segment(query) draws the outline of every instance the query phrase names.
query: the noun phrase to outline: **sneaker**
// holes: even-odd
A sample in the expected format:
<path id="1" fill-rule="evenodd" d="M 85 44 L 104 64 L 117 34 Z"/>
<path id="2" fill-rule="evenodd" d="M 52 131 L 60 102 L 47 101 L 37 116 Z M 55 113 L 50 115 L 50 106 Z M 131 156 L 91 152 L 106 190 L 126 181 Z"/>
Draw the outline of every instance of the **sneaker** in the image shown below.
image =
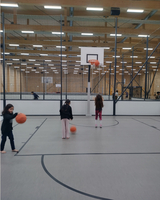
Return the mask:
<path id="1" fill-rule="evenodd" d="M 19 151 L 15 149 L 13 150 L 11 151 L 13 152 L 19 152 Z"/>

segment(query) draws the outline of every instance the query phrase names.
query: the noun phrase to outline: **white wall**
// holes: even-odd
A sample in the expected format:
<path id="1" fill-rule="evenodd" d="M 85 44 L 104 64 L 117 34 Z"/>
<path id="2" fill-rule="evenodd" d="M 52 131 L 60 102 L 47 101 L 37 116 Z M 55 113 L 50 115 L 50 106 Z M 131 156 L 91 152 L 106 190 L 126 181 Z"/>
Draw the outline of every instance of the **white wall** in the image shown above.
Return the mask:
<path id="1" fill-rule="evenodd" d="M 160 101 L 119 101 L 116 106 L 116 115 L 160 115 Z"/>
<path id="2" fill-rule="evenodd" d="M 46 101 L 36 100 L 38 101 L 32 100 L 33 101 L 25 100 L 8 100 L 7 99 L 6 104 L 10 103 L 14 105 L 14 111 L 17 112 L 21 112 L 27 115 L 59 115 L 60 101 Z M 119 101 L 116 105 L 116 115 L 160 115 L 160 101 Z M 73 115 L 86 115 L 87 111 L 87 101 L 71 101 L 71 106 L 73 111 Z M 113 102 L 111 101 L 104 101 L 104 106 L 102 114 L 105 115 L 113 115 Z M 94 101 L 90 101 L 90 109 L 91 115 L 94 115 L 95 113 Z M 2 112 L 3 107 L 3 103 L 1 99 L 0 103 L 1 107 L 0 108 L 0 112 Z"/>

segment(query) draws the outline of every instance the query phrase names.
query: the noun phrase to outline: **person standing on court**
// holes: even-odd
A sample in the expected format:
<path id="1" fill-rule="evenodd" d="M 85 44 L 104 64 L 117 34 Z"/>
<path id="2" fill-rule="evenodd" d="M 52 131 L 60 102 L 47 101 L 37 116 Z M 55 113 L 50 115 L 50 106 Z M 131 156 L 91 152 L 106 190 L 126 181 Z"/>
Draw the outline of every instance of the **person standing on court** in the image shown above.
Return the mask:
<path id="1" fill-rule="evenodd" d="M 7 137 L 11 140 L 10 141 L 12 152 L 17 152 L 19 151 L 15 149 L 14 138 L 12 130 L 13 130 L 12 124 L 12 120 L 16 117 L 18 113 L 13 114 L 14 106 L 11 104 L 7 104 L 9 105 L 6 105 L 2 113 L 3 119 L 2 125 L 1 128 L 2 137 L 1 144 L 1 153 L 3 154 L 7 152 L 5 151 L 4 150 L 4 149 Z"/>
<path id="2" fill-rule="evenodd" d="M 100 128 L 102 128 L 102 107 L 104 106 L 103 103 L 103 99 L 101 95 L 99 94 L 98 94 L 95 99 L 95 128 L 97 128 L 97 121 L 99 116 L 100 124 Z"/>
<path id="3" fill-rule="evenodd" d="M 38 100 L 39 96 L 34 92 L 32 90 L 31 94 L 34 96 L 34 100 Z"/>
<path id="4" fill-rule="evenodd" d="M 69 132 L 69 122 L 70 118 L 72 121 L 73 117 L 72 112 L 72 107 L 71 109 L 70 103 L 71 103 L 69 99 L 68 98 L 65 102 L 65 103 L 60 110 L 60 114 L 62 122 L 62 139 L 68 138 L 67 139 L 71 138 L 70 137 Z"/>

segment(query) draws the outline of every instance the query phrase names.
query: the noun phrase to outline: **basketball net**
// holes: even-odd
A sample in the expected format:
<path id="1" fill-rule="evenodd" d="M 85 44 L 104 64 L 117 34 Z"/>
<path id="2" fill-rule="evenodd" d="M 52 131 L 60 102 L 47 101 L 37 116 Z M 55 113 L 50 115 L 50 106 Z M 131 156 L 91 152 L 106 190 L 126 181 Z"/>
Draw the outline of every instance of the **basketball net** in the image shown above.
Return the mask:
<path id="1" fill-rule="evenodd" d="M 95 67 L 99 67 L 100 64 L 98 60 L 94 59 L 90 59 L 89 61 L 91 65 L 91 69 L 95 69 Z M 98 66 L 97 64 L 98 62 Z"/>

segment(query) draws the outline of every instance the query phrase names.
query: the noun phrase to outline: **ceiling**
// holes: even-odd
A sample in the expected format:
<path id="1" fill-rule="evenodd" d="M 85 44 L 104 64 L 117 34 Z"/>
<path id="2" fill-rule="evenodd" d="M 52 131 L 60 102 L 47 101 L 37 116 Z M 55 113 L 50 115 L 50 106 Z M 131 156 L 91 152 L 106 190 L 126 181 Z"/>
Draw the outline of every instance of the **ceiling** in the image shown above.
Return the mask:
<path id="1" fill-rule="evenodd" d="M 148 40 L 148 47 L 154 49 L 160 41 L 160 1 L 156 0 L 149 1 L 143 0 L 142 1 L 126 0 L 121 1 L 117 0 L 113 2 L 108 0 L 83 0 L 79 1 L 67 0 L 53 0 L 44 1 L 40 0 L 10 0 L 9 3 L 17 3 L 19 7 L 15 8 L 1 7 L 1 12 L 4 13 L 5 23 L 5 52 L 10 54 L 5 55 L 6 63 L 11 63 L 8 65 L 16 66 L 25 61 L 26 65 L 32 67 L 36 64 L 47 65 L 49 69 L 54 65 L 59 71 L 61 60 L 61 49 L 56 47 L 61 45 L 66 47 L 62 49 L 62 54 L 65 54 L 63 65 L 71 69 L 80 64 L 75 61 L 80 61 L 80 57 L 81 51 L 79 47 L 110 47 L 104 50 L 104 65 L 108 66 L 107 61 L 111 61 L 114 66 L 115 44 L 115 38 L 109 34 L 115 34 L 115 22 L 117 17 L 117 34 L 121 34 L 123 35 L 117 38 L 117 57 L 118 55 L 117 62 L 119 66 L 122 61 L 122 57 L 129 65 L 134 63 L 135 67 L 139 68 L 139 65 L 134 62 L 140 62 L 144 63 L 146 59 L 146 50 L 144 50 L 147 46 L 145 37 L 138 37 L 138 35 L 149 35 Z M 158 62 L 160 58 L 160 46 L 158 46 L 152 56 L 155 56 L 149 59 L 150 62 Z M 63 7 L 60 10 L 46 9 L 45 10 L 44 5 L 57 5 Z M 120 8 L 120 15 L 116 16 L 111 15 L 111 7 L 116 7 Z M 144 13 L 128 13 L 127 8 L 144 9 Z M 86 10 L 86 7 L 102 7 L 104 11 L 90 11 Z M 93 36 L 81 36 L 82 31 L 84 33 L 93 33 Z M 52 34 L 52 32 L 59 32 L 61 31 L 65 33 L 62 36 L 57 34 Z M 20 31 L 35 31 L 31 34 L 25 34 Z M 11 47 L 10 44 L 18 44 L 18 47 Z M 42 47 L 33 47 L 33 45 L 42 45 Z M 153 51 L 148 50 L 148 56 Z M 27 53 L 30 55 L 20 55 L 23 53 Z M 133 60 L 131 56 L 137 56 Z M 2 40 L 3 32 L 1 35 L 1 44 Z M 42 54 L 49 54 L 43 57 Z M 132 48 L 126 50 L 122 48 Z M 12 60 L 14 59 L 21 59 L 19 60 Z M 29 61 L 33 59 L 36 61 Z M 5 3 L 3 0 L 1 3 Z M 1 25 L 1 31 L 3 28 Z"/>

